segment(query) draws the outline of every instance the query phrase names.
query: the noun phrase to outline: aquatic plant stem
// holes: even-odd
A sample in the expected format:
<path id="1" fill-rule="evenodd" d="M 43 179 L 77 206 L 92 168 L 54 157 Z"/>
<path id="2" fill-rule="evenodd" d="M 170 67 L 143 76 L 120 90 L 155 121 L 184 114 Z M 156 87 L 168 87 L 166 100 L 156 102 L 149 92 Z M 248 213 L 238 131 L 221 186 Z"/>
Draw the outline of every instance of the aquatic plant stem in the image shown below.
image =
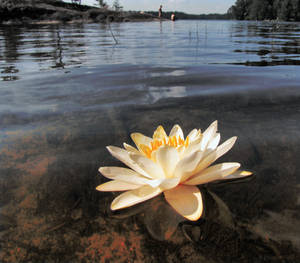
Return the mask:
<path id="1" fill-rule="evenodd" d="M 115 36 L 114 35 L 110 25 L 110 23 L 107 19 L 109 30 L 115 42 L 115 44 L 118 44 L 118 42 Z"/>

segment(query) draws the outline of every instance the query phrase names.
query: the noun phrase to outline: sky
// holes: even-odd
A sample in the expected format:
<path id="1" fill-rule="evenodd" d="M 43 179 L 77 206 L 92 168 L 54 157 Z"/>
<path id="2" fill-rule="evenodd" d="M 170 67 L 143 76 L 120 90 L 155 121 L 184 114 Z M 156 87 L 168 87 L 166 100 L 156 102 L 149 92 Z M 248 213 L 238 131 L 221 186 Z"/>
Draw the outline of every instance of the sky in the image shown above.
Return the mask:
<path id="1" fill-rule="evenodd" d="M 237 1 L 235 0 L 119 0 L 120 5 L 124 7 L 122 8 L 127 11 L 129 10 L 136 11 L 154 11 L 158 10 L 160 4 L 163 5 L 163 11 L 179 11 L 192 14 L 197 14 L 220 13 L 226 13 L 228 9 Z M 81 0 L 81 3 L 87 5 L 94 5 L 97 3 L 96 0 Z M 107 0 L 105 1 L 109 6 L 113 5 L 114 0 Z M 71 0 L 63 0 L 66 2 L 71 2 Z"/>

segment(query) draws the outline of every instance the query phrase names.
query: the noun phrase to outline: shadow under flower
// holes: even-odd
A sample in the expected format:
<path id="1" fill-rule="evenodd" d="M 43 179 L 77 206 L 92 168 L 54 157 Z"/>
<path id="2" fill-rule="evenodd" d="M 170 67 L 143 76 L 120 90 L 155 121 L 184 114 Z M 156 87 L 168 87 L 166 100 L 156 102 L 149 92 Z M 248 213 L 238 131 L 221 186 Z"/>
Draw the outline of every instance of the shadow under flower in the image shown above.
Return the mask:
<path id="1" fill-rule="evenodd" d="M 235 229 L 235 223 L 229 208 L 222 199 L 209 188 L 210 185 L 217 185 L 227 183 L 237 183 L 248 182 L 254 178 L 253 174 L 252 176 L 241 176 L 234 178 L 230 178 L 225 181 L 218 181 L 199 187 L 203 197 L 204 210 L 202 216 L 199 220 L 191 222 L 187 220 L 176 212 L 166 201 L 162 195 L 157 196 L 157 197 L 131 207 L 119 210 L 112 211 L 108 208 L 106 212 L 108 216 L 113 218 L 122 219 L 137 215 L 143 220 L 146 228 L 151 237 L 156 240 L 162 241 L 171 239 L 171 238 L 176 231 L 181 230 L 187 239 L 193 242 L 197 242 L 201 237 L 205 236 L 205 228 L 201 228 L 206 222 L 215 223 L 227 228 Z"/>

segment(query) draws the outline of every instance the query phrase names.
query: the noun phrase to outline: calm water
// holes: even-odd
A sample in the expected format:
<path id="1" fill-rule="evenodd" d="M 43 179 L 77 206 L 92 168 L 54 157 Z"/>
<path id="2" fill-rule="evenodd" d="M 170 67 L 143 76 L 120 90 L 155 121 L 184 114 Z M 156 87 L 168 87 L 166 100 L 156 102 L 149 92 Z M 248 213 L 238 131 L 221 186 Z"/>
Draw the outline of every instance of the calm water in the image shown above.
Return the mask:
<path id="1" fill-rule="evenodd" d="M 178 21 L 173 22 L 127 23 L 106 25 L 93 24 L 81 25 L 51 25 L 28 27 L 0 27 L 0 262 L 300 262 L 300 178 L 298 174 L 300 150 L 300 24 L 290 23 L 215 21 Z M 120 165 L 105 149 L 106 145 L 121 146 L 123 142 L 132 143 L 129 134 L 138 131 L 150 136 L 158 124 L 163 124 L 167 131 L 177 122 L 187 134 L 193 128 L 205 128 L 217 118 L 223 141 L 234 135 L 239 136 L 236 145 L 221 161 L 239 161 L 244 168 L 254 171 L 255 176 L 248 180 L 237 183 L 207 185 L 201 188 L 205 198 L 205 215 L 199 221 L 191 223 L 178 219 L 162 199 L 158 198 L 132 208 L 114 214 L 108 209 L 114 194 L 96 192 L 94 188 L 104 180 L 97 171 L 100 166 Z"/>

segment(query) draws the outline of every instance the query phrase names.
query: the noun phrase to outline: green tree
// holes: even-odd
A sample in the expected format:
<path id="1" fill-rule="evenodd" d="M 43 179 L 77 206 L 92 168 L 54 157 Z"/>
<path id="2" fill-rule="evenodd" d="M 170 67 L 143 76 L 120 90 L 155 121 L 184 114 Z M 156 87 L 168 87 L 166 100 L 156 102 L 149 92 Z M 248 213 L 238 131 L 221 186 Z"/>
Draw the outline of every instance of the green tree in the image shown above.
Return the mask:
<path id="1" fill-rule="evenodd" d="M 234 5 L 230 7 L 227 12 L 227 15 L 229 19 L 236 19 L 236 8 Z"/>
<path id="2" fill-rule="evenodd" d="M 229 8 L 227 13 L 228 17 L 240 20 L 244 20 L 249 19 L 254 20 L 277 19 L 285 21 L 300 21 L 300 0 L 236 0 L 235 4 L 230 8 Z"/>
<path id="3" fill-rule="evenodd" d="M 300 21 L 300 0 L 296 0 L 292 1 L 294 2 L 294 8 L 293 6 L 295 14 L 295 19 L 296 21 Z"/>
<path id="4" fill-rule="evenodd" d="M 281 8 L 279 14 L 279 18 L 282 20 L 287 21 L 291 19 L 291 14 L 292 10 L 291 9 L 291 5 L 290 0 L 283 0 L 282 3 Z"/>
<path id="5" fill-rule="evenodd" d="M 253 1 L 249 7 L 249 15 L 248 19 L 253 20 L 258 20 L 273 19 L 273 15 L 272 2 L 274 1 L 266 0 L 253 0 Z"/>
<path id="6" fill-rule="evenodd" d="M 280 0 L 282 1 L 276 0 L 275 3 L 275 7 L 277 11 L 277 18 L 284 21 L 299 20 L 299 0 Z"/>
<path id="7" fill-rule="evenodd" d="M 101 8 L 106 8 L 108 6 L 106 2 L 103 0 L 97 0 L 98 3 Z"/>
<path id="8" fill-rule="evenodd" d="M 242 20 L 250 19 L 249 18 L 249 8 L 252 3 L 253 0 L 237 0 L 232 8 L 230 8 L 230 11 L 234 13 L 231 14 L 233 15 L 235 19 Z"/>
<path id="9" fill-rule="evenodd" d="M 299 21 L 300 11 L 300 1 L 298 0 L 289 0 L 287 5 L 286 6 L 286 13 L 288 17 L 288 20 L 293 21 Z"/>
<path id="10" fill-rule="evenodd" d="M 115 0 L 113 4 L 113 9 L 114 7 L 115 11 L 121 11 L 123 7 L 121 6 L 118 0 Z"/>

